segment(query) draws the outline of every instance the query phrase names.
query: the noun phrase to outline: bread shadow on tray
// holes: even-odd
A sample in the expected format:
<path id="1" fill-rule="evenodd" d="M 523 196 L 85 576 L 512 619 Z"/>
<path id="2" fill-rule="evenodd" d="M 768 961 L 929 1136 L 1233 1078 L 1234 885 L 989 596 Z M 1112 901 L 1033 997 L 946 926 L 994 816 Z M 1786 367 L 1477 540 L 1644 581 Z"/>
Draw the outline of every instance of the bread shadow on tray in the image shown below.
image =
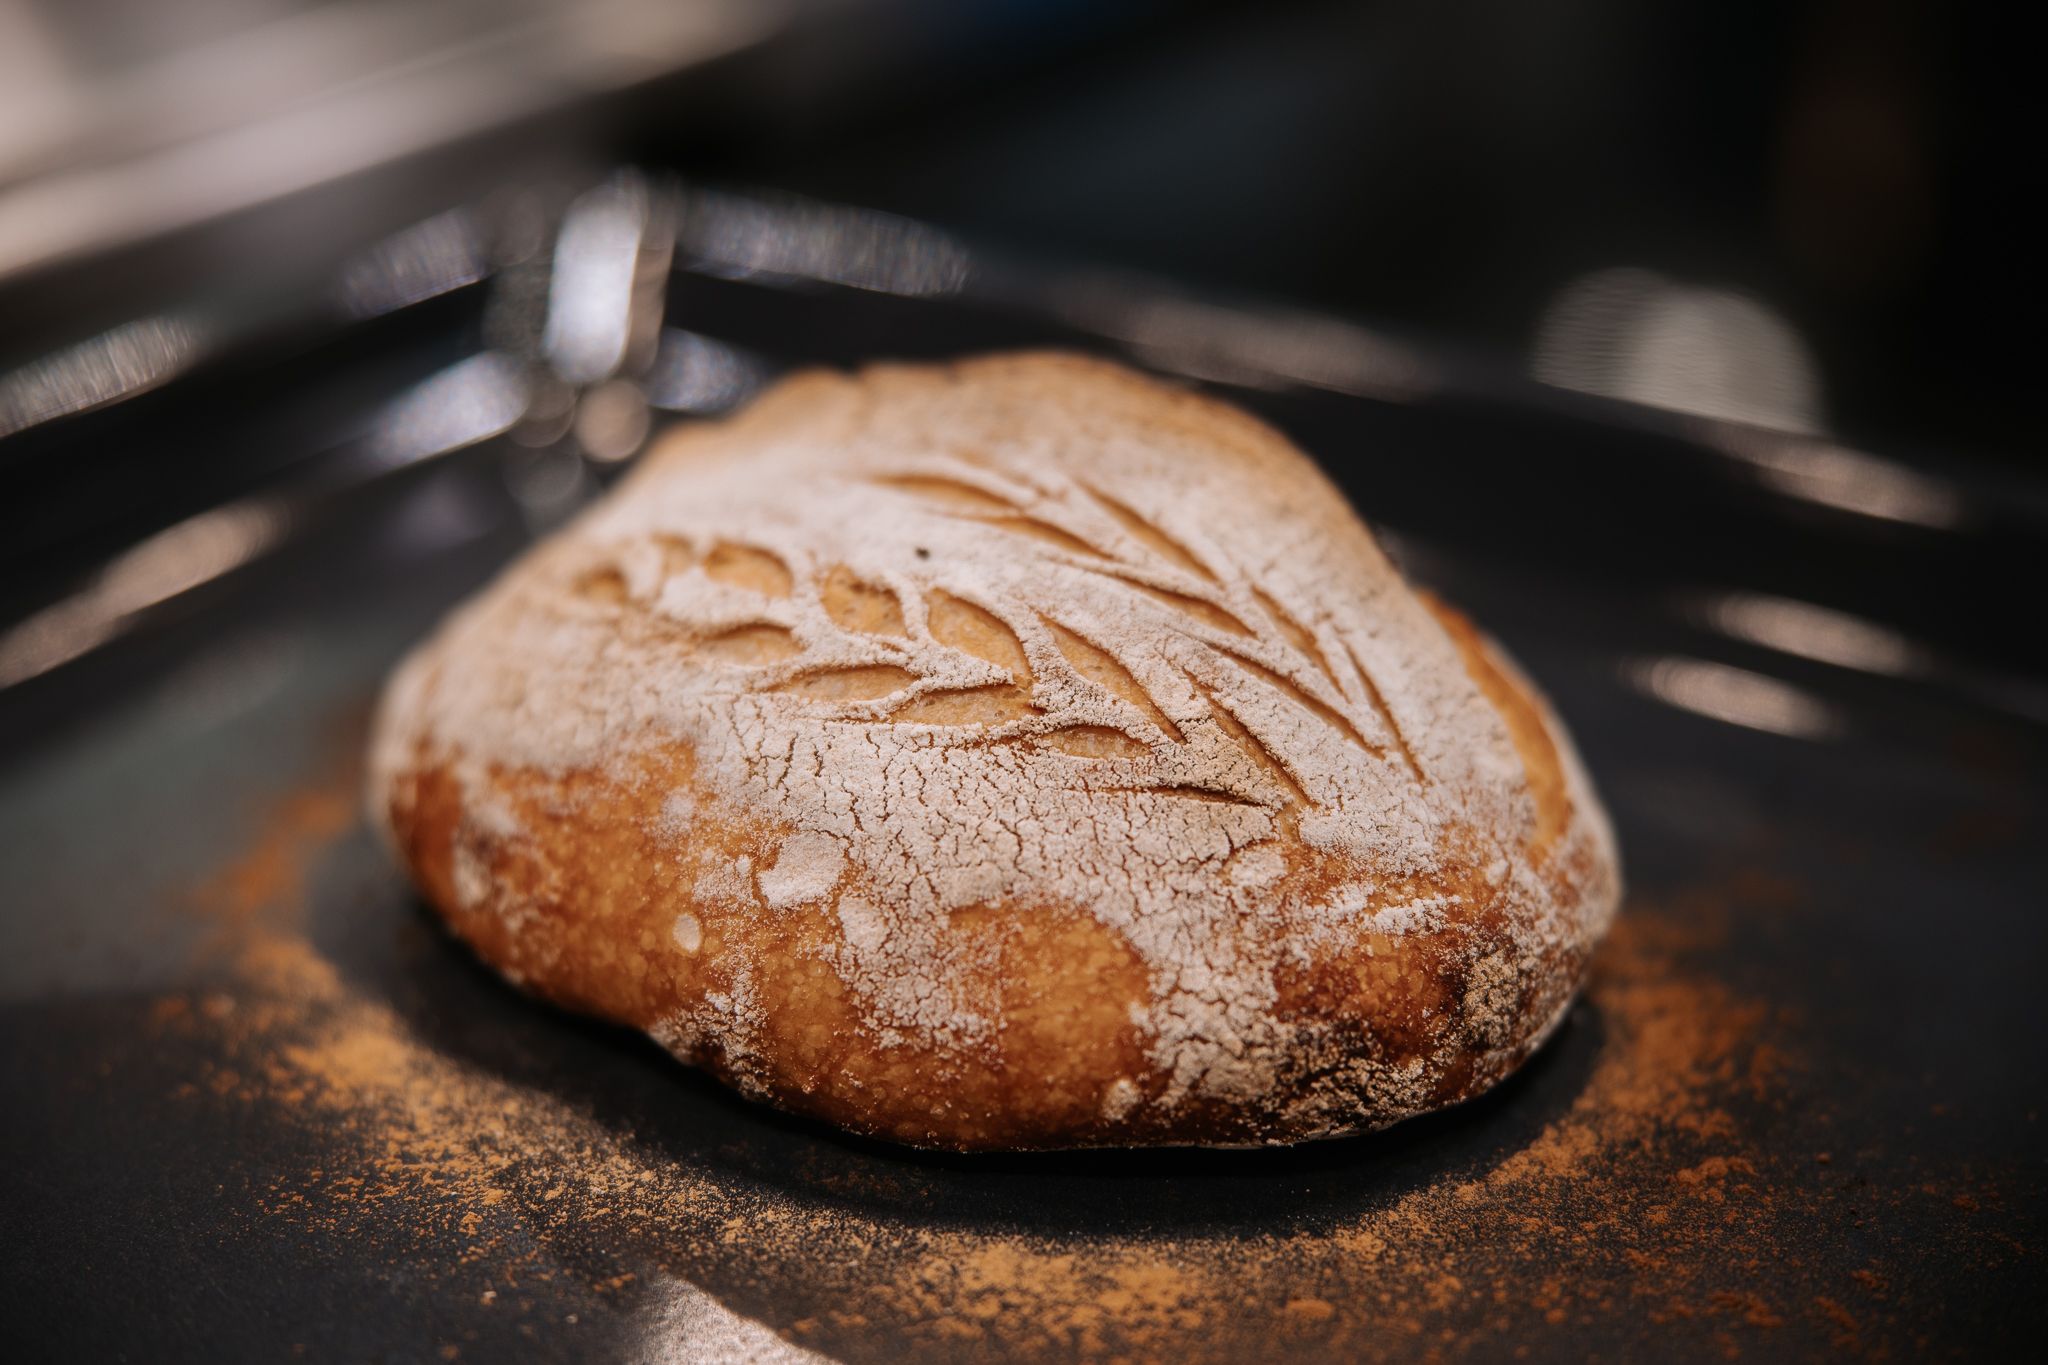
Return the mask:
<path id="1" fill-rule="evenodd" d="M 407 895 L 377 936 L 334 924 L 341 939 L 323 945 L 358 988 L 384 998 L 424 1046 L 509 1084 L 540 1091 L 590 1117 L 653 1159 L 682 1164 L 715 1181 L 755 1186 L 792 1200 L 948 1225 L 996 1225 L 1036 1232 L 1138 1233 L 1288 1227 L 1388 1206 L 1420 1187 L 1478 1179 L 1539 1137 L 1580 1095 L 1605 1042 L 1598 1008 L 1583 1000 L 1554 1037 L 1514 1075 L 1478 1099 L 1371 1134 L 1275 1148 L 1237 1149 L 1166 1148 L 963 1154 L 919 1149 L 854 1134 L 749 1101 L 630 1030 L 575 1016 L 518 992 L 447 933 L 424 905 Z"/>

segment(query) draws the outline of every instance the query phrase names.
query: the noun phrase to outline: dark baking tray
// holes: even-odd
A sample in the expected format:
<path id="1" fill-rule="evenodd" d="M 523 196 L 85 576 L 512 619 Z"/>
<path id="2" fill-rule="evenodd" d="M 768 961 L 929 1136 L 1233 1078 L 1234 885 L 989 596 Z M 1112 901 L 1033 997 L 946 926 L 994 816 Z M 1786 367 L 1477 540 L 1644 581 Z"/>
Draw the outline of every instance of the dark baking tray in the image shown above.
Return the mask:
<path id="1" fill-rule="evenodd" d="M 1563 396 L 1424 348 L 1362 362 L 1366 335 L 1011 262 L 926 297 L 684 261 L 670 287 L 669 322 L 745 349 L 768 367 L 1060 344 L 1208 377 L 1294 434 L 1388 537 L 1413 574 L 1467 607 L 1517 654 L 1567 717 L 1619 825 L 1631 895 L 1592 992 L 1527 1070 L 1478 1103 L 1375 1136 L 1291 1150 L 950 1158 L 860 1141 L 741 1102 L 638 1040 L 525 1001 L 439 932 L 355 816 L 355 764 L 377 682 L 404 647 L 536 533 L 529 451 L 493 440 L 334 499 L 281 550 L 80 661 L 1 693 L 0 1264 L 13 1359 L 593 1360 L 1394 1359 L 2002 1358 L 2042 1341 L 2043 832 L 2048 822 L 2036 624 L 1997 605 L 2042 548 L 2036 503 L 1961 475 L 1885 465 L 1919 501 L 1854 511 L 1859 477 L 1885 479 L 1821 446 Z M 151 448 L 303 440 L 277 416 L 370 401 L 475 344 L 483 310 L 453 295 L 396 331 L 292 356 L 76 421 L 22 461 L 91 446 L 145 467 Z M 17 562 L 11 595 L 32 599 L 42 583 Z"/>

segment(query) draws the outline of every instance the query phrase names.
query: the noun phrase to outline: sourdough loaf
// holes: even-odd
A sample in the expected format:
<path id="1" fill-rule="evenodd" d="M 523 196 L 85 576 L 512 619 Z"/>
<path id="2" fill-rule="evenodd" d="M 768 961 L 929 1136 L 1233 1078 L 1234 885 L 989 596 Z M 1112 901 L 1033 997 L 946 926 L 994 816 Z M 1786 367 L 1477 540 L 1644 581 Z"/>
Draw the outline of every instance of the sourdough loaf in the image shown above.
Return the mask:
<path id="1" fill-rule="evenodd" d="M 1407 586 L 1337 491 L 1277 432 L 1225 404 L 1091 359 L 1028 355 L 794 377 L 730 420 L 678 430 L 605 500 L 514 565 L 403 664 L 376 721 L 369 799 L 427 900 L 483 958 L 536 995 L 637 1028 L 751 1096 L 872 1135 L 956 1149 L 1287 1142 L 1368 1130 L 1478 1094 L 1514 1069 L 1559 1021 L 1616 906 L 1619 872 L 1608 824 L 1564 734 L 1526 679 L 1458 614 Z"/>

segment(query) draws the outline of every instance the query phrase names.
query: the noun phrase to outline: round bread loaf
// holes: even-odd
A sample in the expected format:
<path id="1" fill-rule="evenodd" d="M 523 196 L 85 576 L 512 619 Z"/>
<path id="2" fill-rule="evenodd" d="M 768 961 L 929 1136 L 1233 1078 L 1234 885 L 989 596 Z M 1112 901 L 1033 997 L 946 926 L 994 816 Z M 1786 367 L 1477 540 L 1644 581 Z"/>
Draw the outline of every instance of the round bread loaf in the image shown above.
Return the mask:
<path id="1" fill-rule="evenodd" d="M 375 727 L 370 800 L 427 899 L 485 960 L 538 996 L 634 1027 L 751 1096 L 867 1134 L 954 1149 L 1290 1142 L 1369 1130 L 1479 1094 L 1514 1069 L 1563 1017 L 1619 895 L 1613 837 L 1565 735 L 1531 687 L 1463 618 L 1407 587 L 1337 491 L 1280 434 L 1226 405 L 1095 360 L 1029 355 L 791 378 L 730 420 L 680 429 L 608 496 L 458 611 L 394 676 Z"/>

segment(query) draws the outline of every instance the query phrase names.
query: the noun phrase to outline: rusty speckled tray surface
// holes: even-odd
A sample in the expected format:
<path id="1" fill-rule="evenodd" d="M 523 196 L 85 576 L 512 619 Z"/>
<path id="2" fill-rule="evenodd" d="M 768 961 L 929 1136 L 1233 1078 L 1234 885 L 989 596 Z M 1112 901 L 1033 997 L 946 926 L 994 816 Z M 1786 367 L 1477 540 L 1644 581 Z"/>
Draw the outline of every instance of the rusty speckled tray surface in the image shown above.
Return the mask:
<path id="1" fill-rule="evenodd" d="M 1674 436 L 1515 403 L 1230 390 L 1296 434 L 1428 581 L 1506 640 L 1570 722 L 1618 823 L 1632 891 L 1593 988 L 1540 1058 L 1485 1100 L 1377 1136 L 1288 1151 L 945 1158 L 860 1141 L 741 1102 L 634 1037 L 565 1017 L 518 997 L 439 932 L 356 817 L 354 766 L 378 680 L 408 642 L 530 538 L 500 477 L 508 449 L 486 444 L 360 500 L 341 524 L 182 622 L 1 696 L 0 1262 L 16 1359 L 598 1360 L 1377 1359 L 1999 1358 L 2042 1338 L 2043 853 L 2048 805 L 2041 726 L 1923 669 L 1898 677 L 1799 659 L 1716 628 L 1712 601 L 1811 598 L 1884 622 L 1940 655 L 2026 672 L 1985 620 L 1954 607 L 2010 571 L 2024 527 L 1902 527 L 1775 497 Z M 970 305 L 682 277 L 670 315 L 790 362 L 1089 340 Z"/>

